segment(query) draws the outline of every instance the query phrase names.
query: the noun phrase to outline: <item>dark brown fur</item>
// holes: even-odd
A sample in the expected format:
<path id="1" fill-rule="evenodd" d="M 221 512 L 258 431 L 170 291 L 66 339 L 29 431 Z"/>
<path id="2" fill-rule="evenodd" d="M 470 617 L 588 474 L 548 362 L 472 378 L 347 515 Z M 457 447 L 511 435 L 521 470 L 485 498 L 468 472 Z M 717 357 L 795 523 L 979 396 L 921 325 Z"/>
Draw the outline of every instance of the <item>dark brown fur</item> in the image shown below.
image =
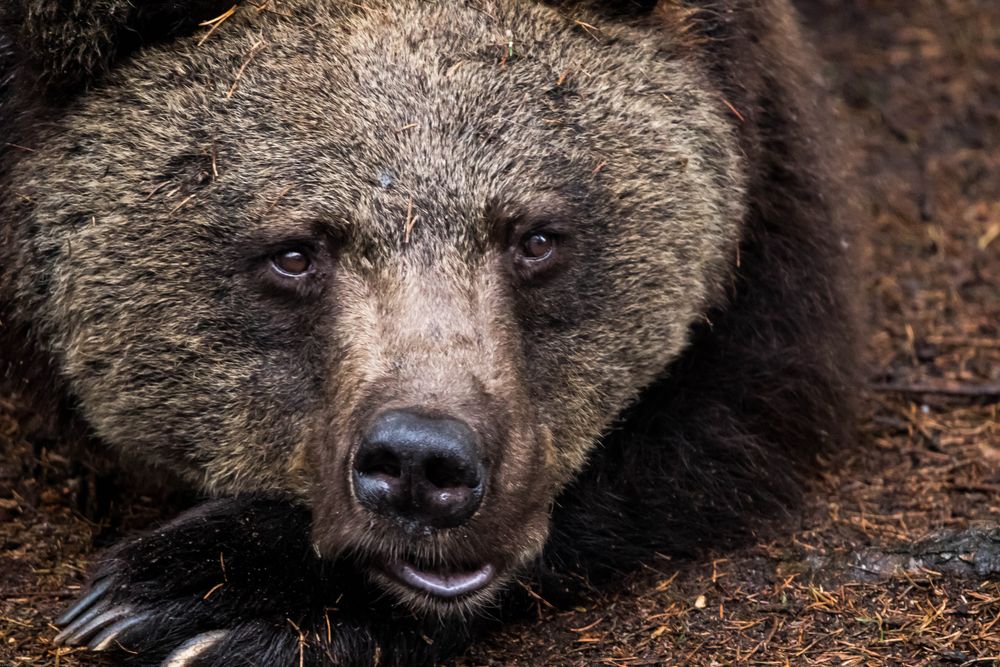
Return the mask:
<path id="1" fill-rule="evenodd" d="M 656 7 L 529 4 L 300 3 L 282 14 L 243 7 L 202 46 L 186 32 L 219 9 L 212 3 L 75 4 L 22 0 L 0 15 L 13 42 L 11 91 L 0 90 L 0 122 L 11 138 L 0 154 L 0 296 L 10 377 L 20 378 L 31 349 L 50 372 L 44 386 L 111 446 L 215 494 L 276 493 L 292 505 L 249 505 L 246 514 L 273 528 L 273 512 L 311 513 L 311 545 L 332 568 L 356 567 L 375 586 L 421 612 L 473 611 L 500 595 L 509 579 L 533 562 L 546 585 L 562 587 L 567 573 L 619 570 L 657 550 L 683 554 L 744 539 L 758 518 L 788 511 L 816 455 L 851 440 L 857 353 L 850 285 L 851 239 L 826 100 L 790 7 L 782 0 L 663 1 Z M 375 522 L 354 502 L 345 475 L 361 430 L 376 409 L 411 406 L 464 419 L 484 435 L 494 472 L 483 508 L 465 527 L 422 534 Z M 453 566 L 488 558 L 504 573 L 495 586 L 451 609 L 386 579 L 377 565 L 387 554 Z M 509 236 L 539 221 L 568 230 L 559 271 L 543 282 L 529 280 L 510 262 Z M 313 243 L 320 279 L 292 293 L 271 284 L 260 259 L 289 239 Z M 380 629 L 356 620 L 373 635 L 338 637 L 335 650 L 363 664 Z M 154 657 L 204 628 L 194 623 L 143 649 Z M 119 602 L 143 609 L 183 583 L 148 582 L 158 594 Z M 250 612 L 216 623 L 235 628 L 217 651 L 233 649 Z M 114 575 L 135 581 L 160 575 L 128 569 Z M 142 563 L 126 546 L 114 562 Z"/>
<path id="2" fill-rule="evenodd" d="M 801 31 L 788 7 L 782 2 L 661 2 L 656 11 L 696 49 L 704 53 L 726 107 L 731 107 L 743 151 L 754 165 L 748 189 L 750 204 L 727 304 L 706 313 L 705 321 L 695 326 L 690 354 L 676 363 L 626 418 L 586 473 L 568 494 L 574 501 L 565 512 L 569 522 L 583 508 L 609 504 L 608 513 L 629 520 L 608 522 L 607 539 L 581 549 L 583 561 L 614 544 L 635 545 L 637 554 L 665 541 L 686 552 L 740 538 L 747 515 L 772 514 L 794 506 L 799 497 L 800 475 L 815 462 L 814 455 L 851 440 L 853 435 L 858 364 L 855 270 L 860 242 L 851 215 L 851 195 L 842 190 L 844 154 L 831 129 L 836 126 L 829 98 L 820 94 L 819 65 L 802 43 Z M 636 496 L 657 483 L 679 491 L 661 496 L 662 531 L 642 545 L 622 537 L 648 521 L 648 504 Z M 621 479 L 619 491 L 610 495 L 591 478 Z M 667 452 L 650 455 L 663 432 L 673 433 Z M 691 501 L 703 506 L 691 513 Z M 601 488 L 599 498 L 588 489 Z"/>

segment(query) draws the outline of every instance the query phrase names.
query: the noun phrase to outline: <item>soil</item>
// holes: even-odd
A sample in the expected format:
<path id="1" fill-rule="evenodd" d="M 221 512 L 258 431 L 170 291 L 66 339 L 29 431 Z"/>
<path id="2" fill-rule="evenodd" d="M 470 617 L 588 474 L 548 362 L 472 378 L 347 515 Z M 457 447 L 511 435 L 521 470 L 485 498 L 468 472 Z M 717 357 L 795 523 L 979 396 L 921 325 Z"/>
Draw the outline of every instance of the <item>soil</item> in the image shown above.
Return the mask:
<path id="1" fill-rule="evenodd" d="M 1000 428 L 1000 3 L 992 0 L 803 0 L 800 4 L 859 143 L 858 180 L 870 242 L 866 285 L 870 318 L 871 385 L 865 390 L 867 413 L 859 447 L 827 461 L 801 509 L 774 532 L 782 537 L 690 563 L 661 559 L 568 611 L 555 610 L 539 599 L 537 616 L 490 636 L 457 665 L 1000 665 Z M 79 508 L 93 504 L 96 475 L 78 466 L 56 443 L 39 435 L 38 418 L 20 410 L 14 397 L 0 398 L 0 665 L 93 665 L 81 652 L 54 649 L 52 620 L 79 590 L 89 563 L 108 542 L 171 514 L 171 503 L 133 489 L 118 492 L 100 524 L 87 521 Z"/>

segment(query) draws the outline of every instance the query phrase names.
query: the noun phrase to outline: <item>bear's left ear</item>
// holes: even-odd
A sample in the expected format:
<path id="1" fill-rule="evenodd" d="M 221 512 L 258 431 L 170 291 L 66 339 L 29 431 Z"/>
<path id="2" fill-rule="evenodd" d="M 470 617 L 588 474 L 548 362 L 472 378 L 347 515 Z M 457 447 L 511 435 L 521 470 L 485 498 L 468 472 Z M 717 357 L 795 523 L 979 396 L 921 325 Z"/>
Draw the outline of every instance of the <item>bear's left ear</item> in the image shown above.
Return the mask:
<path id="1" fill-rule="evenodd" d="M 0 0 L 0 42 L 5 36 L 12 46 L 16 62 L 27 69 L 46 91 L 57 92 L 61 89 L 73 89 L 86 84 L 106 71 L 117 59 L 126 55 L 140 45 L 193 30 L 200 22 L 220 14 L 240 0 Z"/>

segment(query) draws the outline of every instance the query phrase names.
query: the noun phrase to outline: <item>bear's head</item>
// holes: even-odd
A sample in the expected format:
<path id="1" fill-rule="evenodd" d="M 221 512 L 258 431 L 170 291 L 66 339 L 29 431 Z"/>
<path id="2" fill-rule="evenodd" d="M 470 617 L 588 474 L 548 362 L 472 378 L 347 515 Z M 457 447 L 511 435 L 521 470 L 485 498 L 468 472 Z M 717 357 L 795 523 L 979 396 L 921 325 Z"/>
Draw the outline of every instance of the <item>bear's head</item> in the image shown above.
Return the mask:
<path id="1" fill-rule="evenodd" d="M 96 436 L 122 453 L 180 475 L 211 493 L 262 492 L 295 495 L 312 508 L 314 546 L 323 556 L 354 558 L 376 582 L 412 605 L 447 611 L 484 600 L 543 547 L 554 497 L 582 467 L 616 419 L 685 347 L 690 326 L 720 299 L 744 212 L 744 167 L 725 107 L 696 59 L 653 30 L 519 0 L 366 2 L 305 1 L 239 9 L 212 29 L 144 46 L 37 122 L 9 174 L 4 214 L 13 220 L 19 255 L 11 279 L 16 305 L 31 320 L 65 387 Z"/>

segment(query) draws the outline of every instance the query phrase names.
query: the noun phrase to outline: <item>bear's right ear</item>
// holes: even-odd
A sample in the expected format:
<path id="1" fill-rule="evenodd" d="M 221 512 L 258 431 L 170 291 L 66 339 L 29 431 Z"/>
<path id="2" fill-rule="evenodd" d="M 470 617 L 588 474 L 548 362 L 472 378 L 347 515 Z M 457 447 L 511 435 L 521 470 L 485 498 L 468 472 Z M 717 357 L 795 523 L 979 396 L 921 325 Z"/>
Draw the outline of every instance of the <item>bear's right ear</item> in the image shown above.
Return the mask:
<path id="1" fill-rule="evenodd" d="M 46 90 L 73 89 L 88 83 L 109 69 L 115 61 L 143 44 L 191 31 L 202 21 L 212 18 L 224 12 L 240 0 L 0 0 L 0 43 L 5 36 L 12 48 L 15 62 Z"/>

